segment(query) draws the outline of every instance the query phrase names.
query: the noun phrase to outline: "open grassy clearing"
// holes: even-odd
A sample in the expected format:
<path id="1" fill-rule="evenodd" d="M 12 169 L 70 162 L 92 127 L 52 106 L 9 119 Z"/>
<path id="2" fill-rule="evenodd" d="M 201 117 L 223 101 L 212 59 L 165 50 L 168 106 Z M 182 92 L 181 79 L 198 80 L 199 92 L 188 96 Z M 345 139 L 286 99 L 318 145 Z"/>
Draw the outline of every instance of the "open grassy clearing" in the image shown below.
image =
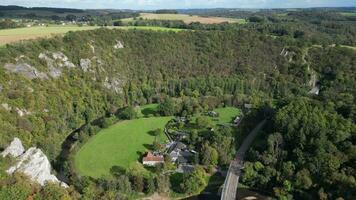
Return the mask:
<path id="1" fill-rule="evenodd" d="M 220 17 L 204 17 L 195 15 L 177 14 L 165 14 L 145 13 L 140 13 L 140 14 L 139 18 L 151 20 L 157 19 L 155 20 L 181 20 L 185 22 L 187 24 L 189 24 L 193 22 L 199 22 L 203 24 L 214 24 L 226 22 L 231 23 L 245 23 L 245 20 L 243 19 L 226 18 Z M 133 17 L 121 20 L 125 22 L 134 21 Z"/>
<path id="2" fill-rule="evenodd" d="M 143 118 L 120 122 L 108 128 L 101 131 L 90 139 L 76 154 L 74 158 L 75 166 L 79 174 L 96 178 L 109 176 L 111 167 L 116 166 L 120 166 L 126 168 L 131 164 L 139 160 L 140 154 L 148 150 L 155 138 L 149 132 L 159 128 L 164 128 L 165 125 L 172 117 L 153 117 L 151 118 Z M 165 142 L 166 136 L 162 134 L 160 139 Z"/>
<path id="3" fill-rule="evenodd" d="M 0 30 L 0 47 L 10 43 L 19 42 L 19 41 L 33 39 L 49 37 L 58 34 L 62 34 L 66 33 L 70 31 L 76 31 L 91 30 L 96 29 L 102 27 L 96 26 L 81 26 L 83 27 L 75 26 L 66 26 L 54 25 L 49 27 L 42 26 L 30 27 L 10 29 L 6 29 Z M 180 31 L 183 29 L 168 28 L 162 27 L 140 26 L 127 26 L 117 27 L 109 26 L 111 27 L 106 27 L 111 29 L 116 28 L 126 30 L 130 30 L 134 29 L 141 30 L 164 31 Z"/>
<path id="4" fill-rule="evenodd" d="M 340 12 L 341 15 L 346 16 L 356 16 L 356 12 Z"/>
<path id="5" fill-rule="evenodd" d="M 342 45 L 340 46 L 354 50 L 356 50 L 356 47 L 352 46 Z"/>
<path id="6" fill-rule="evenodd" d="M 140 106 L 140 112 L 139 117 L 149 117 L 155 115 L 157 113 L 158 107 L 159 104 L 146 104 L 148 105 Z"/>
<path id="7" fill-rule="evenodd" d="M 235 107 L 224 107 L 222 108 L 218 108 L 214 110 L 214 111 L 218 113 L 219 115 L 217 123 L 224 124 L 231 123 L 235 120 L 236 116 L 240 116 L 241 114 L 241 110 Z"/>

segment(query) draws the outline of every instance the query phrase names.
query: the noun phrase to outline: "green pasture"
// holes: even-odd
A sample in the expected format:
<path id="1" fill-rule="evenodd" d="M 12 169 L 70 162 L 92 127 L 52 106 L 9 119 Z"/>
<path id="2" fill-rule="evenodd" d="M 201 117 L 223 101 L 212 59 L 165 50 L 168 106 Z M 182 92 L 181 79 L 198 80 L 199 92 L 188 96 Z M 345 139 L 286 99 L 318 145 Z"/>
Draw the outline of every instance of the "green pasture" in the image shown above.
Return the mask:
<path id="1" fill-rule="evenodd" d="M 80 175 L 93 177 L 96 178 L 108 176 L 110 175 L 110 169 L 114 166 L 119 166 L 125 168 L 129 167 L 132 163 L 140 161 L 140 156 L 149 149 L 155 138 L 150 132 L 158 128 L 163 129 L 165 125 L 172 117 L 152 117 L 150 118 L 143 118 L 120 122 L 106 129 L 104 129 L 94 136 L 86 143 L 80 149 L 76 154 L 74 158 L 75 168 Z M 162 142 L 166 140 L 166 137 L 163 133 L 160 138 Z"/>

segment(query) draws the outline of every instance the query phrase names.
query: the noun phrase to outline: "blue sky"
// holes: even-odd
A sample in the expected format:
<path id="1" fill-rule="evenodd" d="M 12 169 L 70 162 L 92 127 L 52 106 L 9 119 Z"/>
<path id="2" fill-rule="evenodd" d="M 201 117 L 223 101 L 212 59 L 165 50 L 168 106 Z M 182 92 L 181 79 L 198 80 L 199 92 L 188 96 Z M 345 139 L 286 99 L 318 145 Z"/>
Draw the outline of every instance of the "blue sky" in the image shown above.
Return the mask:
<path id="1" fill-rule="evenodd" d="M 356 0 L 0 0 L 0 5 L 18 5 L 32 7 L 57 7 L 80 8 L 84 9 L 91 8 L 101 8 L 124 9 L 151 9 L 174 8 L 178 9 L 185 8 L 292 8 L 299 7 L 297 8 L 312 7 L 329 7 L 352 6 L 356 6 Z"/>

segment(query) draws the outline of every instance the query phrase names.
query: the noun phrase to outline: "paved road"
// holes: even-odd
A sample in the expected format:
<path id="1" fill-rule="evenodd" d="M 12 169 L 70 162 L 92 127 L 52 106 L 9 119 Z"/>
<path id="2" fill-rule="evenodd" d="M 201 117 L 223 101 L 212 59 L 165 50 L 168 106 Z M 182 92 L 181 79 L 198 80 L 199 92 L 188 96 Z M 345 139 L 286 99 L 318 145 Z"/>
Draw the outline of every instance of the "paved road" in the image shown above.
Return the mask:
<path id="1" fill-rule="evenodd" d="M 241 174 L 241 170 L 243 166 L 244 158 L 246 152 L 249 148 L 259 132 L 261 128 L 265 125 L 266 121 L 267 120 L 264 120 L 258 124 L 249 134 L 245 139 L 239 149 L 236 155 L 236 158 L 232 161 L 231 161 L 229 169 L 223 187 L 222 193 L 221 200 L 236 200 L 237 189 L 239 181 L 239 178 Z"/>

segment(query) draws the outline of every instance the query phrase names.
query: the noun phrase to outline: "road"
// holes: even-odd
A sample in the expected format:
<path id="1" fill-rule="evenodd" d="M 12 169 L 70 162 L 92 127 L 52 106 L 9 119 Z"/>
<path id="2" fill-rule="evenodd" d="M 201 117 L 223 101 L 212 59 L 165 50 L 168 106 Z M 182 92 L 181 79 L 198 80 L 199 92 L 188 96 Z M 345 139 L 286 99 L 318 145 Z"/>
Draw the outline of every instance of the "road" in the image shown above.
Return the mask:
<path id="1" fill-rule="evenodd" d="M 241 170 L 243 166 L 244 158 L 246 152 L 249 148 L 261 129 L 265 124 L 267 120 L 264 120 L 258 124 L 249 134 L 245 139 L 239 149 L 236 155 L 236 157 L 230 164 L 230 166 L 223 187 L 222 193 L 221 200 L 236 200 L 237 189 L 239 181 L 239 178 L 241 174 Z"/>

